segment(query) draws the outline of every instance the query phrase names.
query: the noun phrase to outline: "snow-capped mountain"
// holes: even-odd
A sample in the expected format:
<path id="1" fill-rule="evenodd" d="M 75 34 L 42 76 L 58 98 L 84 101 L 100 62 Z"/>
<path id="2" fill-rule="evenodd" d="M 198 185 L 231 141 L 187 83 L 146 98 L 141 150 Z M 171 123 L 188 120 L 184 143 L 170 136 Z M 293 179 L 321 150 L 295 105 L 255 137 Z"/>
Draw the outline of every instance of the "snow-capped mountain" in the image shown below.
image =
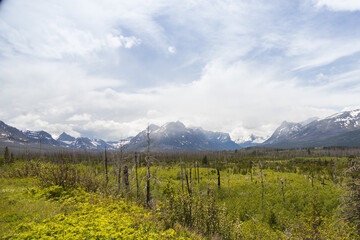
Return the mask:
<path id="1" fill-rule="evenodd" d="M 41 141 L 41 144 L 55 146 L 60 146 L 61 144 L 52 138 L 52 136 L 48 133 L 44 131 L 22 131 L 8 125 L 1 121 L 0 122 L 0 143 L 5 144 L 12 145 L 21 144 L 19 145 L 30 144 L 39 144 Z"/>
<path id="2" fill-rule="evenodd" d="M 270 138 L 265 141 L 265 143 L 271 144 L 284 141 L 290 136 L 298 132 L 302 129 L 303 126 L 299 123 L 295 123 L 284 121 L 275 131 Z"/>
<path id="3" fill-rule="evenodd" d="M 69 145 L 74 144 L 74 143 L 76 139 L 75 137 L 71 136 L 64 132 L 57 138 L 57 141 L 60 141 L 64 143 Z"/>
<path id="4" fill-rule="evenodd" d="M 23 132 L 24 134 L 30 142 L 40 142 L 41 140 L 41 144 L 46 144 L 55 146 L 62 145 L 54 139 L 52 137 L 50 134 L 44 131 L 30 131 L 28 130 Z"/>
<path id="5" fill-rule="evenodd" d="M 25 147 L 34 148 L 38 148 L 41 142 L 43 149 L 64 148 L 88 150 L 104 150 L 106 146 L 106 148 L 110 150 L 115 150 L 119 148 L 119 146 L 123 145 L 130 141 L 130 137 L 124 140 L 116 141 L 111 141 L 107 142 L 103 140 L 99 139 L 91 139 L 86 137 L 82 137 L 76 138 L 71 136 L 64 132 L 55 140 L 50 134 L 44 131 L 22 131 L 8 125 L 1 121 L 0 122 L 0 145 L 7 146 L 17 146 L 21 145 Z"/>
<path id="6" fill-rule="evenodd" d="M 256 136 L 253 134 L 250 135 L 246 137 L 239 138 L 235 140 L 235 144 L 236 142 L 240 147 L 241 148 L 251 147 L 259 145 L 265 141 L 266 141 L 267 138 L 262 137 L 258 136 Z"/>
<path id="7" fill-rule="evenodd" d="M 76 138 L 67 134 L 67 133 L 63 132 L 58 138 L 57 141 L 62 143 L 66 145 L 66 147 L 75 149 L 90 150 L 104 150 L 105 148 L 109 150 L 114 150 L 118 149 L 123 145 L 129 142 L 131 138 L 132 137 L 129 137 L 123 140 L 117 141 L 105 141 L 101 139 L 92 139 L 85 137 L 80 137 Z"/>
<path id="8" fill-rule="evenodd" d="M 107 145 L 108 143 L 111 147 L 112 146 L 113 149 L 119 149 L 123 146 L 129 143 L 130 141 L 133 137 L 131 136 L 126 138 L 125 138 L 119 141 L 107 141 Z"/>
<path id="9" fill-rule="evenodd" d="M 178 122 L 171 122 L 167 123 L 162 126 L 152 125 L 149 126 L 150 142 L 151 149 L 157 151 L 184 151 L 188 150 L 191 151 L 214 150 L 231 150 L 239 148 L 237 144 L 231 140 L 230 136 L 226 133 L 207 131 L 200 128 L 187 128 L 182 122 L 176 121 Z M 131 150 L 144 151 L 147 147 L 147 130 L 144 130 L 134 137 L 125 147 L 126 149 Z"/>
<path id="10" fill-rule="evenodd" d="M 239 139 L 235 142 L 231 140 L 229 133 L 207 131 L 201 128 L 187 128 L 182 122 L 170 122 L 161 126 L 153 125 L 149 125 L 151 151 L 178 151 L 233 150 L 258 145 L 268 147 L 287 148 L 337 146 L 360 146 L 360 109 L 351 111 L 344 111 L 322 119 L 313 118 L 303 122 L 298 123 L 288 122 L 284 121 L 265 142 L 263 138 L 251 135 L 247 138 Z M 48 133 L 44 131 L 22 131 L 8 125 L 0 120 L 0 146 L 22 146 L 28 148 L 38 148 L 41 142 L 43 149 L 64 148 L 101 151 L 106 148 L 110 150 L 115 150 L 123 146 L 125 150 L 136 151 L 144 151 L 147 147 L 147 130 L 142 131 L 134 137 L 130 137 L 119 141 L 106 141 L 99 139 L 92 139 L 85 137 L 80 137 L 76 138 L 63 132 L 56 140 Z"/>
<path id="11" fill-rule="evenodd" d="M 17 142 L 24 143 L 28 141 L 27 137 L 25 136 L 23 132 L 15 128 L 8 125 L 1 121 L 0 122 L 0 142 L 8 143 L 12 143 Z"/>
<path id="12" fill-rule="evenodd" d="M 311 121 L 303 126 L 301 123 L 292 123 L 284 122 L 278 127 L 270 138 L 263 143 L 266 145 L 280 147 L 309 147 L 332 146 L 360 146 L 360 134 L 358 142 L 356 133 L 360 131 L 360 109 L 357 110 L 347 111 L 341 112 L 325 118 Z"/>

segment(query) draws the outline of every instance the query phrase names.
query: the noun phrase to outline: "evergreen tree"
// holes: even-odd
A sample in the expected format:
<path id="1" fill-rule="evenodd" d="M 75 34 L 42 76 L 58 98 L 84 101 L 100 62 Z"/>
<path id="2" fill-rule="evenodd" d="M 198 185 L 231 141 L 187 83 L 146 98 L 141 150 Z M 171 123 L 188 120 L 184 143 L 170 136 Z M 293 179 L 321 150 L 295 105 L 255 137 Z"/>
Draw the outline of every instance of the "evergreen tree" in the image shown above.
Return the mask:
<path id="1" fill-rule="evenodd" d="M 15 162 L 15 158 L 12 152 L 10 155 L 10 161 L 8 162 L 13 163 Z"/>
<path id="2" fill-rule="evenodd" d="M 5 163 L 9 163 L 10 161 L 10 156 L 9 151 L 7 145 L 4 150 L 4 159 Z"/>

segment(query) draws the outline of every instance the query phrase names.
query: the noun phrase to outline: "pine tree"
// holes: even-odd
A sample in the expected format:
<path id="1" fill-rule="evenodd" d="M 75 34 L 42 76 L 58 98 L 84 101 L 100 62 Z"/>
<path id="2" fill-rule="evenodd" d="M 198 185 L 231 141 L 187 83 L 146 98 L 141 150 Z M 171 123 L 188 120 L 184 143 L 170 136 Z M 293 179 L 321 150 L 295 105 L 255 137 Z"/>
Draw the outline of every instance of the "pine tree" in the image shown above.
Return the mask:
<path id="1" fill-rule="evenodd" d="M 13 163 L 15 162 L 15 158 L 12 152 L 10 155 L 10 161 L 8 162 Z"/>
<path id="2" fill-rule="evenodd" d="M 5 163 L 9 163 L 10 161 L 10 156 L 9 151 L 7 145 L 4 150 L 4 159 Z"/>

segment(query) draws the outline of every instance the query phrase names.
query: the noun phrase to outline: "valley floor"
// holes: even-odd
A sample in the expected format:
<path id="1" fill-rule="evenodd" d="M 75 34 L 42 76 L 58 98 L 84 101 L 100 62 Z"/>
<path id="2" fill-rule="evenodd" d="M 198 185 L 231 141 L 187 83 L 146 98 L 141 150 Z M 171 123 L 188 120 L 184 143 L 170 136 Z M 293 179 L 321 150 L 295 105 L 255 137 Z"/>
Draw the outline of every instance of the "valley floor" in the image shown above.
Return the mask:
<path id="1" fill-rule="evenodd" d="M 114 199 L 110 196 L 104 197 L 94 194 L 90 194 L 80 190 L 74 190 L 70 192 L 66 192 L 60 186 L 54 186 L 47 188 L 38 188 L 35 184 L 36 180 L 32 178 L 0 178 L 0 238 L 3 239 L 200 239 L 196 235 L 192 234 L 186 230 L 180 228 L 176 231 L 170 227 L 166 229 L 153 213 L 141 207 L 133 206 L 122 201 Z"/>

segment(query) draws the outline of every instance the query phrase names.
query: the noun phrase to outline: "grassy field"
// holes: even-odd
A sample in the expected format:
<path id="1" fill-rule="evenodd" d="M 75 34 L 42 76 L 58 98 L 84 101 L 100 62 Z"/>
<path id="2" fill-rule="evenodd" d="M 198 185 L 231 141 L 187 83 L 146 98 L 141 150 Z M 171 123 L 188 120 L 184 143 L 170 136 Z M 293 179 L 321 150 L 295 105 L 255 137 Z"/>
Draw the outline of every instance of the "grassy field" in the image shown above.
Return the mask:
<path id="1" fill-rule="evenodd" d="M 156 214 L 142 207 L 132 205 L 109 195 L 106 196 L 101 194 L 88 193 L 81 189 L 73 189 L 69 191 L 65 191 L 61 186 L 54 186 L 42 188 L 38 187 L 38 181 L 34 178 L 29 177 L 25 178 L 0 178 L 0 238 L 3 239 L 200 239 L 199 237 L 178 225 L 173 228 L 165 227 Z"/>
<path id="2" fill-rule="evenodd" d="M 205 163 L 201 167 L 198 162 L 193 160 L 152 164 L 150 171 L 151 210 L 146 205 L 146 187 L 147 181 L 146 168 L 142 164 L 136 165 L 131 161 L 123 161 L 121 165 L 112 164 L 105 169 L 104 164 L 94 163 L 70 163 L 62 161 L 19 161 L 0 167 L 0 237 L 6 239 L 182 239 L 359 239 L 355 225 L 351 222 L 343 220 L 344 203 L 343 199 L 348 190 L 345 184 L 351 179 L 344 173 L 349 164 L 349 158 L 324 158 L 298 157 L 286 159 L 267 158 L 256 161 L 243 158 L 236 161 Z"/>

